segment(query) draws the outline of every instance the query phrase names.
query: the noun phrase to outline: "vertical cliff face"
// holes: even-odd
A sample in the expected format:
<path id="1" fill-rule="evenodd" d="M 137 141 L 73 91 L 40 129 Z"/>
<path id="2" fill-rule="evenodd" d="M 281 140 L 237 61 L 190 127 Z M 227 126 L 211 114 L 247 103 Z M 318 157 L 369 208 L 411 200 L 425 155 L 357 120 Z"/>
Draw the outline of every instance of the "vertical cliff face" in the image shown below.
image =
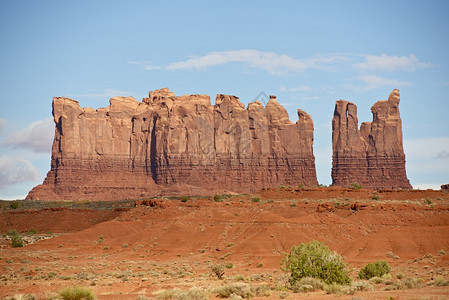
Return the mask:
<path id="1" fill-rule="evenodd" d="M 379 101 L 372 106 L 373 122 L 363 122 L 358 130 L 357 108 L 355 104 L 342 100 L 337 101 L 332 122 L 333 132 L 332 136 L 333 146 L 333 156 L 332 175 L 333 185 L 340 186 L 347 186 L 354 182 L 360 183 L 363 187 L 380 189 L 399 188 L 407 189 L 412 188 L 406 176 L 405 167 L 405 156 L 402 141 L 402 125 L 399 110 L 400 95 L 398 90 L 394 90 L 387 100 Z"/>
<path id="2" fill-rule="evenodd" d="M 111 97 L 109 107 L 99 109 L 81 108 L 76 100 L 65 98 L 53 98 L 53 113 L 56 126 L 52 154 L 51 168 L 43 184 L 36 187 L 28 194 L 27 199 L 119 199 L 145 197 L 163 194 L 212 194 L 216 192 L 251 192 L 266 187 L 278 185 L 316 185 L 315 161 L 312 148 L 313 140 L 313 124 L 311 116 L 298 109 L 299 120 L 294 124 L 289 121 L 287 111 L 272 96 L 265 109 L 260 102 L 249 103 L 247 110 L 237 97 L 218 94 L 213 107 L 207 95 L 193 95 L 177 97 L 166 88 L 149 93 L 149 97 L 140 102 L 131 97 Z"/>

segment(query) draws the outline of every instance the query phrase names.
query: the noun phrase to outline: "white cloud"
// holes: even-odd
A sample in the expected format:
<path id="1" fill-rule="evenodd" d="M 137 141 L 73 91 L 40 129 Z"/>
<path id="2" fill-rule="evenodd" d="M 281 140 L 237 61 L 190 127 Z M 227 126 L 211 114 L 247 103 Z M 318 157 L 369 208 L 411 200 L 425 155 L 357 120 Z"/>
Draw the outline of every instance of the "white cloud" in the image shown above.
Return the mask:
<path id="1" fill-rule="evenodd" d="M 327 56 L 323 55 L 318 55 L 314 57 L 306 59 L 296 59 L 284 54 L 279 54 L 272 52 L 266 52 L 248 49 L 246 50 L 238 50 L 211 52 L 203 56 L 193 57 L 187 60 L 173 63 L 163 66 L 157 66 L 149 64 L 145 66 L 145 69 L 150 70 L 156 69 L 177 70 L 187 69 L 202 70 L 215 66 L 236 62 L 244 63 L 251 67 L 265 70 L 272 74 L 279 75 L 290 71 L 297 72 L 301 72 L 310 69 L 330 69 L 336 64 L 348 60 L 348 58 L 342 55 L 335 54 Z M 141 64 L 134 62 L 129 62 L 135 64 Z"/>
<path id="2" fill-rule="evenodd" d="M 356 78 L 366 84 L 361 88 L 360 89 L 364 90 L 368 90 L 380 88 L 385 87 L 396 87 L 394 88 L 400 87 L 409 86 L 413 83 L 410 82 L 397 80 L 395 79 L 389 79 L 381 77 L 374 75 L 361 75 Z"/>
<path id="3" fill-rule="evenodd" d="M 365 62 L 359 63 L 354 65 L 356 69 L 365 70 L 382 70 L 391 71 L 400 70 L 413 71 L 419 68 L 431 67 L 433 65 L 430 63 L 424 63 L 419 61 L 417 57 L 413 54 L 409 54 L 409 56 L 391 56 L 384 54 L 379 56 L 373 55 L 361 55 L 365 58 Z"/>
<path id="4" fill-rule="evenodd" d="M 27 194 L 20 194 L 20 195 L 4 196 L 0 195 L 0 199 L 3 200 L 22 200 L 26 198 Z"/>
<path id="5" fill-rule="evenodd" d="M 428 138 L 404 140 L 404 150 L 406 155 L 407 173 L 415 188 L 418 186 L 423 189 L 425 184 L 429 184 L 433 185 L 433 188 L 442 184 L 449 183 L 449 156 L 444 155 L 449 152 L 449 137 L 440 137 L 438 138 Z M 420 184 L 415 184 L 414 182 L 418 182 Z"/>
<path id="6" fill-rule="evenodd" d="M 105 89 L 103 90 L 98 92 L 94 92 L 85 94 L 71 94 L 67 95 L 67 97 L 76 98 L 80 97 L 91 98 L 109 98 L 117 96 L 129 96 L 134 94 L 128 91 L 123 91 L 112 89 Z"/>
<path id="7" fill-rule="evenodd" d="M 309 91 L 312 89 L 308 86 L 304 85 L 302 86 L 295 87 L 289 88 L 284 87 L 286 86 L 281 86 L 279 90 L 279 91 L 284 92 L 302 92 Z"/>
<path id="8" fill-rule="evenodd" d="M 6 156 L 0 156 L 0 189 L 24 182 L 31 181 L 36 181 L 40 180 L 40 176 L 38 171 L 29 161 L 22 159 L 11 158 Z"/>
<path id="9" fill-rule="evenodd" d="M 413 184 L 413 188 L 415 189 L 426 190 L 428 189 L 439 190 L 441 189 L 441 184 L 427 183 L 416 183 L 418 184 Z"/>
<path id="10" fill-rule="evenodd" d="M 27 127 L 21 131 L 13 133 L 7 137 L 3 143 L 3 145 L 13 148 L 21 148 L 28 149 L 34 152 L 51 152 L 51 146 L 53 141 L 54 129 L 53 118 L 49 118 L 44 120 L 38 121 L 31 124 Z"/>

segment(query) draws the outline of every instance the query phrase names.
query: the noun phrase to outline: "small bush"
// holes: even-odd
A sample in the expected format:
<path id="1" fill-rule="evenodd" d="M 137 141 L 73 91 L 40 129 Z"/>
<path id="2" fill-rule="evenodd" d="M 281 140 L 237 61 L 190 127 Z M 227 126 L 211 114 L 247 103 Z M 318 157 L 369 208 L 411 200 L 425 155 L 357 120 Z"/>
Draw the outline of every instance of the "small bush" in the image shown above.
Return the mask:
<path id="1" fill-rule="evenodd" d="M 11 209 L 15 209 L 19 208 L 19 203 L 17 202 L 12 202 L 11 204 L 10 202 L 10 207 Z"/>
<path id="2" fill-rule="evenodd" d="M 350 188 L 355 190 L 362 189 L 362 187 L 359 183 L 355 182 L 354 182 L 350 184 Z"/>
<path id="3" fill-rule="evenodd" d="M 27 234 L 32 235 L 37 234 L 37 231 L 34 229 L 30 229 L 27 233 Z"/>
<path id="4" fill-rule="evenodd" d="M 372 263 L 367 264 L 366 266 L 359 271 L 358 277 L 361 279 L 370 279 L 374 277 L 380 277 L 390 272 L 391 268 L 385 261 L 379 260 L 378 262 Z"/>
<path id="5" fill-rule="evenodd" d="M 343 284 L 347 284 L 351 282 L 346 265 L 344 262 L 342 257 L 336 253 L 331 251 L 325 244 L 317 241 L 313 241 L 305 244 L 303 243 L 298 246 L 293 246 L 288 254 L 287 252 L 281 263 L 281 269 L 286 272 L 290 273 L 289 283 L 293 286 L 298 281 L 305 277 L 311 277 L 320 279 L 329 284 L 334 283 Z"/>
<path id="6" fill-rule="evenodd" d="M 267 297 L 271 295 L 271 287 L 266 284 L 260 284 L 262 285 L 253 286 L 251 287 L 251 291 L 254 296 L 263 297 Z"/>
<path id="7" fill-rule="evenodd" d="M 429 205 L 433 203 L 432 202 L 429 198 L 425 198 L 424 203 Z"/>
<path id="8" fill-rule="evenodd" d="M 222 279 L 224 275 L 224 266 L 219 264 L 215 264 L 215 265 L 210 266 L 211 270 L 212 271 L 214 275 L 216 275 L 218 279 Z"/>
<path id="9" fill-rule="evenodd" d="M 442 276 L 437 276 L 434 281 L 434 285 L 437 286 L 449 286 L 449 280 L 447 280 Z"/>
<path id="10" fill-rule="evenodd" d="M 372 195 L 371 198 L 373 200 L 378 200 L 381 198 L 377 195 Z"/>
<path id="11" fill-rule="evenodd" d="M 374 289 L 374 288 L 370 283 L 362 281 L 358 281 L 360 282 L 355 282 L 351 285 L 354 287 L 359 291 L 373 291 Z"/>
<path id="12" fill-rule="evenodd" d="M 187 196 L 183 195 L 185 196 L 182 196 L 180 200 L 182 201 L 180 202 L 187 202 L 189 200 Z"/>
<path id="13" fill-rule="evenodd" d="M 260 202 L 260 198 L 258 197 L 254 197 L 253 199 L 252 197 L 252 202 L 259 203 Z"/>
<path id="14" fill-rule="evenodd" d="M 305 187 L 303 184 L 299 184 L 298 187 L 300 189 L 304 189 Z"/>
<path id="15" fill-rule="evenodd" d="M 59 292 L 59 296 L 64 300 L 79 300 L 83 299 L 84 300 L 91 300 L 96 299 L 96 297 L 90 289 L 82 287 L 69 287 L 64 289 Z"/>
<path id="16" fill-rule="evenodd" d="M 338 284 L 334 283 L 332 284 L 327 285 L 324 287 L 324 291 L 328 294 L 338 294 L 342 293 L 342 286 Z"/>
<path id="17" fill-rule="evenodd" d="M 227 285 L 219 287 L 218 287 L 212 290 L 213 293 L 217 293 L 217 296 L 221 298 L 229 298 L 232 294 L 239 296 L 243 298 L 248 298 L 252 296 L 252 292 L 250 287 L 248 284 L 244 283 L 234 283 Z"/>
<path id="18" fill-rule="evenodd" d="M 214 200 L 215 202 L 219 202 L 223 201 L 222 197 L 220 195 L 216 194 L 214 196 Z"/>
<path id="19" fill-rule="evenodd" d="M 403 285 L 402 287 L 406 289 L 410 289 L 422 287 L 424 284 L 424 280 L 421 278 L 409 277 L 402 281 Z"/>
<path id="20" fill-rule="evenodd" d="M 15 248 L 19 247 L 23 247 L 24 245 L 24 243 L 22 239 L 19 235 L 14 235 L 12 238 L 11 242 L 11 246 Z"/>
<path id="21" fill-rule="evenodd" d="M 293 292 L 297 293 L 301 293 L 305 292 L 312 291 L 323 290 L 326 284 L 322 281 L 320 279 L 309 277 L 305 277 L 295 283 L 291 288 Z M 303 286 L 307 286 L 304 289 Z M 310 288 L 307 287 L 311 287 L 311 290 L 310 289 Z"/>
<path id="22" fill-rule="evenodd" d="M 227 269 L 231 269 L 235 266 L 233 264 L 229 262 L 230 263 L 227 263 L 223 266 Z"/>
<path id="23" fill-rule="evenodd" d="M 8 230 L 7 233 L 8 236 L 14 236 L 19 235 L 18 231 L 15 229 L 10 229 L 12 230 Z"/>

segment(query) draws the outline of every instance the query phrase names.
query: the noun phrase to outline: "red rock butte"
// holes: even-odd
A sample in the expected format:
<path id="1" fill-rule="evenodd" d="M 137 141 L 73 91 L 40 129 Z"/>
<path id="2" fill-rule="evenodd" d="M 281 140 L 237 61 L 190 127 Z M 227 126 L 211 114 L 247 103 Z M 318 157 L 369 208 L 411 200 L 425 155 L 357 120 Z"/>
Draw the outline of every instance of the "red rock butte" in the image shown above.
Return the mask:
<path id="1" fill-rule="evenodd" d="M 315 158 L 313 154 L 313 120 L 305 111 L 298 110 L 299 119 L 295 124 L 290 121 L 286 110 L 271 96 L 265 108 L 259 101 L 251 102 L 247 108 L 234 96 L 218 94 L 214 106 L 210 102 L 210 97 L 206 95 L 188 95 L 177 97 L 166 88 L 149 92 L 149 97 L 140 102 L 131 97 L 112 97 L 108 107 L 96 109 L 80 107 L 78 102 L 69 98 L 57 97 L 53 98 L 53 114 L 56 127 L 52 151 L 51 168 L 44 182 L 31 190 L 26 199 L 59 200 L 106 200 L 140 198 L 163 195 L 210 195 L 215 193 L 234 192 L 241 193 L 258 191 L 266 187 L 283 185 L 294 186 L 301 184 L 308 186 L 317 185 Z"/>
<path id="2" fill-rule="evenodd" d="M 340 100 L 336 102 L 332 126 L 333 157 L 332 172 L 332 185 L 339 186 L 347 186 L 353 183 L 358 183 L 363 187 L 375 189 L 412 189 L 406 175 L 405 166 L 405 156 L 403 148 L 402 124 L 399 112 L 400 93 L 396 88 L 389 96 L 388 100 L 377 101 L 371 108 L 373 116 L 373 122 L 363 122 L 358 130 L 357 106 L 351 102 Z"/>

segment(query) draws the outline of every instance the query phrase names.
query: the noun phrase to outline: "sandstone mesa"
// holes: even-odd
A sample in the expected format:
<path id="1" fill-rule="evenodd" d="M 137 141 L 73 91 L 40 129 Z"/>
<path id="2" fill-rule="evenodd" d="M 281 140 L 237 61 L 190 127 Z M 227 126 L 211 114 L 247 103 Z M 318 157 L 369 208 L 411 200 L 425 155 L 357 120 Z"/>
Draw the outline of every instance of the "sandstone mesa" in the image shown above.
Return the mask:
<path id="1" fill-rule="evenodd" d="M 313 154 L 313 120 L 305 111 L 298 110 L 299 119 L 295 124 L 289 120 L 287 112 L 272 95 L 265 108 L 257 101 L 249 104 L 247 110 L 236 96 L 218 94 L 213 106 L 208 95 L 176 96 L 166 88 L 149 93 L 149 97 L 140 102 L 131 97 L 115 97 L 110 99 L 110 106 L 96 110 L 89 108 L 82 109 L 76 100 L 58 97 L 53 99 L 53 113 L 56 127 L 52 153 L 51 168 L 43 184 L 36 187 L 28 194 L 27 199 L 56 199 L 79 200 L 140 198 L 162 195 L 200 195 L 224 192 L 254 192 L 263 188 L 282 184 L 291 186 L 301 184 L 308 186 L 317 185 L 315 158 Z"/>
<path id="2" fill-rule="evenodd" d="M 208 95 L 186 95 L 177 97 L 167 88 L 149 92 L 149 97 L 139 102 L 132 97 L 112 97 L 108 107 L 96 109 L 80 107 L 78 101 L 58 96 L 53 99 L 53 115 L 56 126 L 52 151 L 51 168 L 44 182 L 31 190 L 26 199 L 63 200 L 113 200 L 150 197 L 164 195 L 208 195 L 233 192 L 239 193 L 256 192 L 264 188 L 281 185 L 290 186 L 313 186 L 318 185 L 313 150 L 313 122 L 311 116 L 298 108 L 298 121 L 294 123 L 290 121 L 286 110 L 271 96 L 265 107 L 258 101 L 249 103 L 247 109 L 235 96 L 218 94 L 213 106 Z M 333 166 L 332 171 L 333 185 L 346 186 L 353 182 L 374 188 L 411 188 L 405 173 L 405 157 L 402 144 L 401 120 L 399 116 L 399 91 L 394 90 L 387 101 L 379 101 L 372 107 L 373 122 L 363 123 L 359 131 L 355 104 L 341 100 L 337 101 L 333 121 Z"/>

